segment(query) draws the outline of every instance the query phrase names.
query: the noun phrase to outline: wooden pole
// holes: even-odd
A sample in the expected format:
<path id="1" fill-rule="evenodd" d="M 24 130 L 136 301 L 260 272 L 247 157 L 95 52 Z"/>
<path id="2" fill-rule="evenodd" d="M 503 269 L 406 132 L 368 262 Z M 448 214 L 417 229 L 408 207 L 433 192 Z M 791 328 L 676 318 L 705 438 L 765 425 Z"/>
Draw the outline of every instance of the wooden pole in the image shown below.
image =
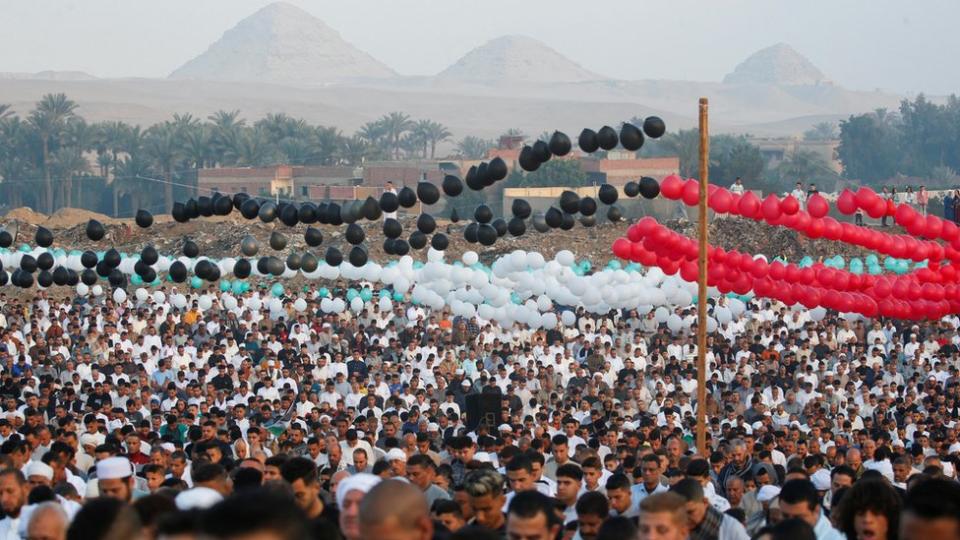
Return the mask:
<path id="1" fill-rule="evenodd" d="M 697 410 L 696 443 L 699 454 L 705 459 L 709 458 L 706 441 L 706 384 L 707 378 L 706 374 L 707 296 L 707 268 L 708 218 L 707 208 L 709 149 L 708 112 L 708 99 L 704 97 L 699 99 L 699 126 L 700 140 L 699 163 L 699 237 L 698 278 L 698 305 Z"/>

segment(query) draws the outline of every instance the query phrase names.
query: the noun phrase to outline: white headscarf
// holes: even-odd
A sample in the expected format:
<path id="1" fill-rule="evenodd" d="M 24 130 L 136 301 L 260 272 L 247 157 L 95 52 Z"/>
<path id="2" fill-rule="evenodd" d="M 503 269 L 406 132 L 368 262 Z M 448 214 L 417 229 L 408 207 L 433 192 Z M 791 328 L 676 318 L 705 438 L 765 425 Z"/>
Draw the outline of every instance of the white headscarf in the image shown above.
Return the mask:
<path id="1" fill-rule="evenodd" d="M 358 473 L 344 479 L 338 484 L 336 492 L 336 500 L 338 507 L 342 508 L 347 494 L 351 491 L 359 491 L 366 494 L 381 481 L 381 477 L 367 473 Z"/>

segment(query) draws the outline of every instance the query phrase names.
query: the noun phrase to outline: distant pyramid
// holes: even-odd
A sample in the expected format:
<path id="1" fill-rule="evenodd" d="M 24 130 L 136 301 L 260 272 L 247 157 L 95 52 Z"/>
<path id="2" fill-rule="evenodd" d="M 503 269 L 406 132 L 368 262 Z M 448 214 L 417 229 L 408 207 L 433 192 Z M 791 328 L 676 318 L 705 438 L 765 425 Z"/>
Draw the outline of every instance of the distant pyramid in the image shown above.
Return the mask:
<path id="1" fill-rule="evenodd" d="M 388 78 L 397 75 L 393 70 L 347 42 L 337 32 L 312 15 L 292 5 L 279 2 L 267 6 L 241 21 L 227 32 L 204 53 L 186 63 L 171 74 L 169 78 L 238 81 L 251 81 L 302 84 L 321 84 L 360 78 Z"/>
<path id="2" fill-rule="evenodd" d="M 500 82 L 576 82 L 607 79 L 584 68 L 538 40 L 526 36 L 510 35 L 496 38 L 472 50 L 438 75 L 439 79 L 467 81 Z"/>
<path id="3" fill-rule="evenodd" d="M 759 50 L 738 65 L 733 71 L 724 77 L 723 82 L 733 84 L 811 85 L 823 84 L 829 82 L 826 76 L 810 61 L 787 44 L 780 43 L 775 45 Z"/>

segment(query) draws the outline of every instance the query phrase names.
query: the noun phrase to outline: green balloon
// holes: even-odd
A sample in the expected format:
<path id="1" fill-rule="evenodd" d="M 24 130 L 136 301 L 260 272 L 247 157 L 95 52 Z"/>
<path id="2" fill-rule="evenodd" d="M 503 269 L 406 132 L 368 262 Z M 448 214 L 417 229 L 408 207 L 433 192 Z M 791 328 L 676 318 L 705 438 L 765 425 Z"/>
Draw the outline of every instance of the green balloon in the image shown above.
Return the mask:
<path id="1" fill-rule="evenodd" d="M 197 289 L 201 288 L 203 284 L 203 280 L 199 277 L 195 276 L 191 278 L 191 282 L 190 283 L 192 288 Z"/>
<path id="2" fill-rule="evenodd" d="M 279 297 L 283 295 L 284 294 L 284 290 L 283 285 L 279 283 L 275 283 L 271 288 L 271 292 L 275 297 Z"/>
<path id="3" fill-rule="evenodd" d="M 231 284 L 229 280 L 221 280 L 220 283 L 220 288 L 221 292 L 227 292 L 231 290 Z"/>

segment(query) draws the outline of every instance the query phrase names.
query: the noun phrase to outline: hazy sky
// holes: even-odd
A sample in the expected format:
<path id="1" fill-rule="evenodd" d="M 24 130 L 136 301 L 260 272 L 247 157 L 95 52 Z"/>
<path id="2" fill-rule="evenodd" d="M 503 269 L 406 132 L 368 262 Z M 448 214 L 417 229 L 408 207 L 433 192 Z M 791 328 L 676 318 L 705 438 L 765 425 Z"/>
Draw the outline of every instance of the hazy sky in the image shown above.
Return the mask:
<path id="1" fill-rule="evenodd" d="M 406 76 L 436 74 L 476 45 L 503 34 L 526 34 L 543 41 L 589 69 L 619 79 L 719 80 L 751 52 L 777 42 L 787 42 L 806 56 L 829 77 L 845 87 L 942 94 L 960 91 L 960 70 L 953 69 L 955 52 L 960 50 L 960 34 L 954 26 L 960 15 L 960 2 L 953 0 L 906 2 L 902 0 L 622 0 L 618 1 L 516 0 L 288 0 L 327 22 L 348 40 Z M 0 0 L 0 71 L 81 70 L 102 77 L 162 77 L 201 52 L 237 22 L 267 4 L 269 0 Z"/>

